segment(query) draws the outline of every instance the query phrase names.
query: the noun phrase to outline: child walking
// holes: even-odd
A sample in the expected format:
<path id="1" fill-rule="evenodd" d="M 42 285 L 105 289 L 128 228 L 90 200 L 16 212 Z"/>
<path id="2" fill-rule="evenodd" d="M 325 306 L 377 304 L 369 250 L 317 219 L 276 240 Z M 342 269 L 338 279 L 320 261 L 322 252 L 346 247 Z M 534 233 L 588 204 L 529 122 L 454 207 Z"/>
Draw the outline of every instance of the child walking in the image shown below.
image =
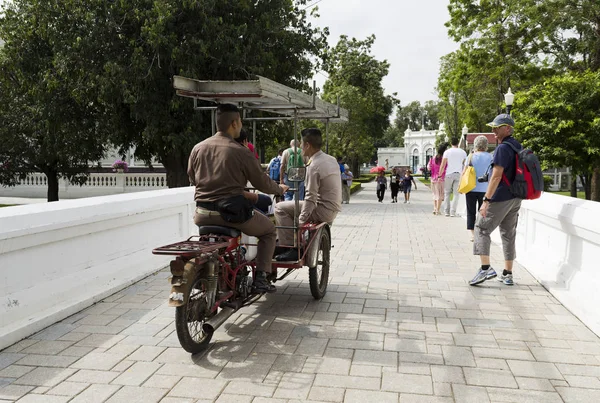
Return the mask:
<path id="1" fill-rule="evenodd" d="M 413 177 L 411 174 L 412 173 L 409 169 L 405 171 L 405 175 L 403 178 L 403 190 L 405 199 L 404 203 L 406 204 L 406 203 L 410 204 L 411 183 L 414 184 L 415 190 L 417 190 L 417 187 Z"/>

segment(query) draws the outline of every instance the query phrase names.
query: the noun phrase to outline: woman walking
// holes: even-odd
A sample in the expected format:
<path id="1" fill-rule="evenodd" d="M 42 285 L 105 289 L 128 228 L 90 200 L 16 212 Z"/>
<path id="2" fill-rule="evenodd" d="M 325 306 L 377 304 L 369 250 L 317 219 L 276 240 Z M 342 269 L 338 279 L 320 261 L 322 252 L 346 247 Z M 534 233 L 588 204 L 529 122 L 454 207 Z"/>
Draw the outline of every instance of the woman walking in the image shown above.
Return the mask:
<path id="1" fill-rule="evenodd" d="M 400 186 L 401 177 L 399 173 L 397 172 L 396 168 L 393 168 L 391 172 L 390 179 L 390 184 L 392 203 L 396 203 L 398 202 L 397 197 Z"/>
<path id="2" fill-rule="evenodd" d="M 433 206 L 434 204 L 433 213 L 435 215 L 439 215 L 441 206 L 444 200 L 444 190 L 445 172 L 440 175 L 440 168 L 444 153 L 448 147 L 448 143 L 443 143 L 438 146 L 437 155 L 429 161 L 429 170 L 431 174 L 431 188 L 433 196 Z"/>
<path id="3" fill-rule="evenodd" d="M 377 194 L 378 200 L 381 204 L 382 203 L 387 185 L 387 180 L 384 175 L 385 175 L 385 171 L 380 171 L 376 179 L 377 185 Z"/>
<path id="4" fill-rule="evenodd" d="M 467 160 L 465 166 L 465 170 L 470 164 L 475 168 L 476 178 L 483 177 L 488 171 L 493 158 L 491 154 L 487 152 L 488 148 L 488 141 L 486 136 L 480 135 L 474 140 L 474 151 Z M 467 224 L 467 230 L 471 232 L 471 241 L 474 241 L 474 228 L 476 217 L 476 213 L 481 207 L 483 202 L 483 198 L 488 187 L 488 181 L 482 182 L 477 181 L 475 188 L 466 194 Z"/>
<path id="5" fill-rule="evenodd" d="M 410 204 L 411 182 L 414 184 L 415 190 L 417 190 L 416 181 L 415 183 L 413 176 L 410 174 L 412 173 L 410 169 L 407 169 L 403 178 L 403 189 L 405 201 L 404 200 L 405 205 L 406 203 Z"/>

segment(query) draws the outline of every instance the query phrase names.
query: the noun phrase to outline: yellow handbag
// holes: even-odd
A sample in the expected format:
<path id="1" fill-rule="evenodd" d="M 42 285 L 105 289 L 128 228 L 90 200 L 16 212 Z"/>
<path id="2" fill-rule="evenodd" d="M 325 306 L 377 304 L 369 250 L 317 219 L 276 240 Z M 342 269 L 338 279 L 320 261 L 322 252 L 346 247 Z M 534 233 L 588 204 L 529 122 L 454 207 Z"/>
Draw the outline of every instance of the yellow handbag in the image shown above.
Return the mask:
<path id="1" fill-rule="evenodd" d="M 476 172 L 471 162 L 472 156 L 474 154 L 470 154 L 468 165 L 462 174 L 458 190 L 460 194 L 461 193 L 465 194 L 473 190 L 476 186 Z"/>

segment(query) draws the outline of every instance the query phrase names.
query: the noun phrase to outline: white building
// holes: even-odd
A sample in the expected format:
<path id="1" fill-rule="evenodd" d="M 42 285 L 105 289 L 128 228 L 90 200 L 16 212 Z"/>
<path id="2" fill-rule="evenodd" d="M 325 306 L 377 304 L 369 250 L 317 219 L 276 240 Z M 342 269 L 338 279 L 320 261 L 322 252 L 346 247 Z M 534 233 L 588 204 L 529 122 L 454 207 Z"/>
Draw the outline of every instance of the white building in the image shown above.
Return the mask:
<path id="1" fill-rule="evenodd" d="M 398 166 L 409 167 L 414 173 L 418 173 L 420 168 L 427 166 L 428 162 L 435 154 L 435 146 L 436 136 L 440 134 L 445 134 L 445 128 L 443 122 L 437 130 L 427 130 L 413 131 L 406 129 L 404 137 L 404 147 L 390 148 L 378 148 L 378 165 L 388 168 Z"/>

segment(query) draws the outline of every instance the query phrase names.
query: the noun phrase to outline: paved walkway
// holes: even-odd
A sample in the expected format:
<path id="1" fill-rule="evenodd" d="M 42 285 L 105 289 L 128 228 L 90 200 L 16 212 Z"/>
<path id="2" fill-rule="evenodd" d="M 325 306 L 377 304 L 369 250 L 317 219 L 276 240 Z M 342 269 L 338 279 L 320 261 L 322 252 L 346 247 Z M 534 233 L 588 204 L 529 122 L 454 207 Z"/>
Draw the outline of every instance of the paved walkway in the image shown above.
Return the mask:
<path id="1" fill-rule="evenodd" d="M 252 402 L 256 403 L 310 401 L 337 402 L 600 402 L 600 340 L 519 267 L 515 271 L 516 286 L 510 288 L 492 280 L 477 288 L 466 285 L 477 266 L 463 219 L 432 216 L 429 190 L 421 185 L 413 195 L 413 204 L 393 204 L 376 202 L 374 184 L 369 184 L 340 214 L 333 229 L 332 278 L 326 298 L 317 303 L 310 295 L 306 270 L 279 283 L 279 291 L 235 315 L 216 334 L 211 348 L 201 356 L 191 356 L 179 347 L 173 323 L 174 311 L 166 306 L 168 273 L 163 271 L 3 351 L 0 355 L 0 400 L 26 402 Z M 500 262 L 500 250 L 494 247 L 493 262 Z"/>

